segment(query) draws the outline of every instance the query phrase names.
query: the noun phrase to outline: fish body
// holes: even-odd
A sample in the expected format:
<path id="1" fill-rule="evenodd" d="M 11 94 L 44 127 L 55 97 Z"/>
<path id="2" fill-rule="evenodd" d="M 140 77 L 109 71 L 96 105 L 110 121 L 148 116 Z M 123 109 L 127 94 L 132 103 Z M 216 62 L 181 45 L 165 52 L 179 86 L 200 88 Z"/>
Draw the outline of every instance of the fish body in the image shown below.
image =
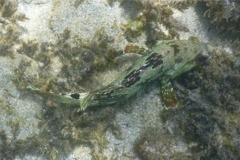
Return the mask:
<path id="1" fill-rule="evenodd" d="M 175 105 L 175 100 L 173 104 L 171 99 L 174 99 L 174 94 L 170 94 L 171 89 L 168 88 L 169 80 L 173 79 L 179 75 L 188 71 L 200 64 L 209 58 L 209 50 L 207 44 L 201 42 L 196 38 L 191 38 L 187 40 L 169 40 L 159 41 L 153 48 L 148 50 L 130 67 L 118 77 L 113 82 L 106 86 L 98 90 L 90 92 L 83 93 L 65 94 L 57 94 L 41 91 L 35 88 L 29 87 L 31 90 L 36 92 L 41 95 L 53 100 L 57 102 L 64 103 L 72 105 L 79 105 L 81 110 L 85 110 L 87 108 L 91 106 L 101 106 L 113 104 L 124 101 L 131 97 L 142 88 L 151 82 L 155 80 L 159 79 L 163 87 L 162 96 L 166 103 L 170 102 L 168 105 Z"/>

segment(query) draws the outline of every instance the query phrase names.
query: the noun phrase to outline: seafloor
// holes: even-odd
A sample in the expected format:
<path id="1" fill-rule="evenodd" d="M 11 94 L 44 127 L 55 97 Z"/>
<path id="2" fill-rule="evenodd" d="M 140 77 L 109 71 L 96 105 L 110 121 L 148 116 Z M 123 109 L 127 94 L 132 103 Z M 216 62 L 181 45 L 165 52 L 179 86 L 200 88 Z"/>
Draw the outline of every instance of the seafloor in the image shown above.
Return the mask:
<path id="1" fill-rule="evenodd" d="M 140 159 L 147 160 L 236 160 L 240 159 L 240 25 L 240 1 L 220 0 L 216 1 L 208 0 L 199 1 L 195 0 L 0 0 L 0 160 L 43 160 L 47 159 L 88 160 L 92 159 L 101 160 L 136 160 Z M 136 60 L 146 48 L 151 48 L 158 40 L 181 39 L 187 39 L 193 35 L 213 47 L 210 59 L 202 65 L 172 80 L 172 84 L 179 101 L 179 107 L 171 110 L 164 109 L 159 93 L 160 86 L 158 82 L 150 84 L 138 92 L 138 94 L 125 102 L 109 106 L 103 106 L 82 112 L 77 112 L 78 108 L 61 105 L 57 107 L 50 107 L 53 102 L 27 91 L 26 86 L 31 85 L 44 90 L 60 93 L 93 91 L 107 85 Z"/>

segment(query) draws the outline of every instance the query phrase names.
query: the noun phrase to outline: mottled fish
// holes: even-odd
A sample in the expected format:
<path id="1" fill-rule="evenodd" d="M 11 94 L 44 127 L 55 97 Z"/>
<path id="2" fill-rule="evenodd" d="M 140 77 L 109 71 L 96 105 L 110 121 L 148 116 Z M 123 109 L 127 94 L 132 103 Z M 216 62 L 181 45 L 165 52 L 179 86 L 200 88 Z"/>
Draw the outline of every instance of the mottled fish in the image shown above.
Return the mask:
<path id="1" fill-rule="evenodd" d="M 124 72 L 114 81 L 108 85 L 100 89 L 95 91 L 82 93 L 62 94 L 57 94 L 44 91 L 29 86 L 28 89 L 57 102 L 72 105 L 76 105 L 80 106 L 80 110 L 84 110 L 91 106 L 102 106 L 114 104 L 126 100 L 130 97 L 134 95 L 137 91 L 145 86 L 149 83 L 155 80 L 160 80 L 161 84 L 161 96 L 163 101 L 166 108 L 173 108 L 177 106 L 178 102 L 172 88 L 171 87 L 170 80 L 173 79 L 179 75 L 190 70 L 194 67 L 206 61 L 209 57 L 209 49 L 207 44 L 200 42 L 196 37 L 192 37 L 187 40 L 169 40 L 159 41 L 153 48 L 146 51 L 145 52 L 142 57 L 138 59 L 135 63 Z"/>

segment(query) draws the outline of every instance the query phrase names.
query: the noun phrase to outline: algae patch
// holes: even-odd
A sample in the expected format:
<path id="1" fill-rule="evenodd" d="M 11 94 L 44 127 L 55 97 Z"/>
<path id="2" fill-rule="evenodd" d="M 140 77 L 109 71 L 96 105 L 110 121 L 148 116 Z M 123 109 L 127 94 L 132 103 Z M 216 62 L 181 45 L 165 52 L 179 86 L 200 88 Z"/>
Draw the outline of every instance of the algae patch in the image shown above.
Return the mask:
<path id="1" fill-rule="evenodd" d="M 205 0 L 205 4 L 207 8 L 207 9 L 204 14 L 207 18 L 208 17 L 211 22 L 211 23 L 215 25 L 217 30 L 218 31 L 222 33 L 228 33 L 234 36 L 235 34 L 239 36 L 240 34 L 240 1 L 219 0 L 218 1 Z"/>

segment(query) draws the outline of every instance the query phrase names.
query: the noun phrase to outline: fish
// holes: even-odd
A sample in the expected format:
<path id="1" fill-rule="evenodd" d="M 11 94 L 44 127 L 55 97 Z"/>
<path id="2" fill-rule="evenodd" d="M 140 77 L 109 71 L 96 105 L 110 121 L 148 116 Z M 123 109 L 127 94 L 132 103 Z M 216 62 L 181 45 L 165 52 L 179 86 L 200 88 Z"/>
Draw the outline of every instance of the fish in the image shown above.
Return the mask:
<path id="1" fill-rule="evenodd" d="M 209 45 L 200 41 L 197 37 L 191 37 L 187 40 L 162 40 L 157 42 L 151 49 L 147 49 L 142 55 L 136 62 L 122 73 L 111 83 L 97 90 L 92 91 L 88 92 L 77 93 L 63 94 L 58 94 L 41 90 L 32 86 L 28 86 L 27 89 L 34 92 L 55 102 L 64 104 L 69 105 L 79 106 L 79 111 L 85 111 L 88 107 L 101 106 L 112 105 L 118 103 L 123 102 L 127 100 L 134 95 L 141 89 L 152 82 L 158 80 L 161 85 L 161 98 L 166 109 L 171 109 L 177 107 L 179 103 L 171 85 L 171 80 L 184 73 L 189 71 L 195 67 L 203 63 L 210 58 L 210 53 Z"/>

